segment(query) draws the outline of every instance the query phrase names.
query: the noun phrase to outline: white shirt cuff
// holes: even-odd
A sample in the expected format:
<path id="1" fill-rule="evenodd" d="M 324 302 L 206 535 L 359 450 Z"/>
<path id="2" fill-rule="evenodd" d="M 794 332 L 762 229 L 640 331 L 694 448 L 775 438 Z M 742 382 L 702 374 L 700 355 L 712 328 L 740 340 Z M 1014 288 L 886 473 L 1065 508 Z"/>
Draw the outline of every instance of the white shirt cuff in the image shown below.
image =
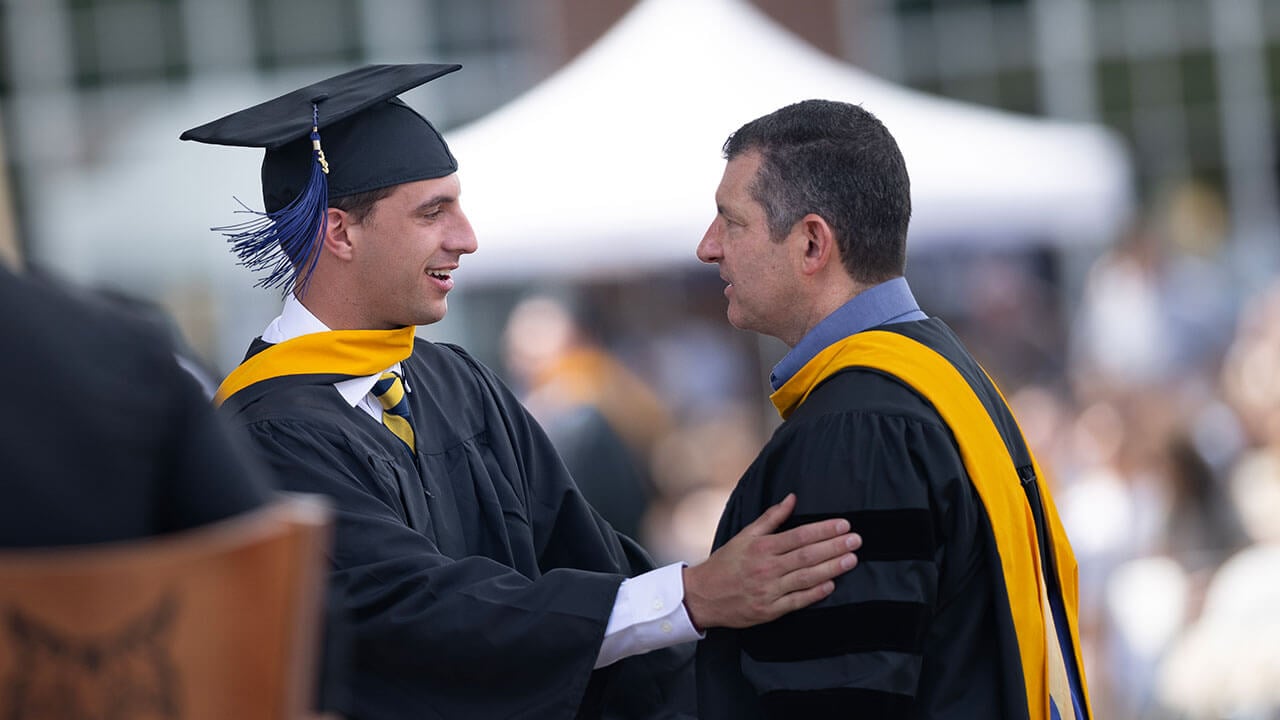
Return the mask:
<path id="1" fill-rule="evenodd" d="M 686 642 L 697 641 L 704 636 L 695 630 L 683 604 L 683 563 L 675 563 L 623 581 L 619 588 L 596 663 L 596 669 L 609 665 L 621 659 Z"/>

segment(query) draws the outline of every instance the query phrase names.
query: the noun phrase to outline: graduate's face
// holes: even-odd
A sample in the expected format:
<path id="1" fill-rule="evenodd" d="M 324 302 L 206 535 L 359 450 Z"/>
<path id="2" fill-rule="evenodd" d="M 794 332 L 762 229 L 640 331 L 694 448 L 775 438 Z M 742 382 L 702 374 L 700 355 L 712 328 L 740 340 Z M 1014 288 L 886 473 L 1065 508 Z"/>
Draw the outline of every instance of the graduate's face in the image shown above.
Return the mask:
<path id="1" fill-rule="evenodd" d="M 761 163 L 759 152 L 749 151 L 735 157 L 727 163 L 722 180 L 716 192 L 717 214 L 698 246 L 697 255 L 702 262 L 719 264 L 721 278 L 728 283 L 724 291 L 728 301 L 727 319 L 736 327 L 786 339 L 790 336 L 787 326 L 789 296 L 793 288 L 792 271 L 787 242 L 775 242 L 771 239 L 763 206 L 752 197 L 750 188 Z"/>
<path id="2" fill-rule="evenodd" d="M 374 328 L 390 328 L 434 323 L 442 319 L 447 311 L 447 294 L 453 287 L 452 271 L 458 267 L 461 255 L 475 252 L 477 245 L 475 234 L 460 205 L 460 182 L 455 174 L 442 178 L 418 181 L 399 185 L 389 196 L 378 201 L 360 223 L 348 231 L 354 233 L 356 270 L 360 275 L 361 301 L 367 315 L 366 324 Z"/>

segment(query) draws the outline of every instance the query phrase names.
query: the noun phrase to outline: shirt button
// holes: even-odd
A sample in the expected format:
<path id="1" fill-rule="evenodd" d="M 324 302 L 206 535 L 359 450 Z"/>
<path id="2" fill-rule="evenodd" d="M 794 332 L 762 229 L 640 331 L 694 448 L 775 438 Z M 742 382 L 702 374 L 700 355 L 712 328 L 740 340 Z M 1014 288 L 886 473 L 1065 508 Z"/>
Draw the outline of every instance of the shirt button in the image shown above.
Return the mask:
<path id="1" fill-rule="evenodd" d="M 663 600 L 659 599 L 655 599 L 652 604 L 654 610 L 662 610 L 664 606 Z"/>
<path id="2" fill-rule="evenodd" d="M 664 621 L 661 625 L 661 629 L 663 633 L 667 633 L 667 634 L 671 633 L 673 628 L 671 623 L 668 621 Z"/>

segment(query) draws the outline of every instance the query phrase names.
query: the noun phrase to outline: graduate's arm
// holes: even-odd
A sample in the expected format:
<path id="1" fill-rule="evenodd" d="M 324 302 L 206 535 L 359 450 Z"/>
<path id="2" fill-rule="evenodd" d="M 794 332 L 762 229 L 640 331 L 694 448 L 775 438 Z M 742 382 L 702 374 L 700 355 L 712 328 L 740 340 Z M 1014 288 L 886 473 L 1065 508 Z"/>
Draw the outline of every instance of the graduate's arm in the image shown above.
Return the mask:
<path id="1" fill-rule="evenodd" d="M 503 433 L 493 432 L 491 447 L 505 477 L 511 480 L 530 511 L 531 530 L 540 566 L 543 570 L 562 567 L 624 569 L 625 574 L 632 576 L 654 569 L 654 562 L 635 541 L 615 531 L 585 499 L 547 434 L 515 395 L 495 373 L 457 345 L 441 345 L 452 351 L 468 365 L 481 386 L 486 426 Z"/>
<path id="2" fill-rule="evenodd" d="M 924 641 L 936 603 L 943 547 L 935 528 L 929 478 L 963 477 L 963 467 L 944 427 L 905 417 L 867 413 L 846 413 L 809 421 L 775 449 L 776 456 L 754 466 L 778 475 L 774 480 L 796 488 L 800 503 L 791 522 L 839 517 L 850 519 L 864 539 L 857 571 L 835 579 L 836 590 L 819 603 L 741 633 L 743 674 L 758 693 L 767 717 L 846 718 L 853 707 L 868 717 L 888 719 L 908 716 L 918 689 Z"/>
<path id="3" fill-rule="evenodd" d="M 815 602 L 831 592 L 831 579 L 855 566 L 859 539 L 843 521 L 820 522 L 775 534 L 794 508 L 794 498 L 783 500 L 699 566 L 684 569 L 673 594 L 681 598 L 695 632 L 714 627 L 743 627 L 764 622 Z M 632 576 L 654 571 L 652 560 L 629 538 L 617 533 L 590 507 L 576 487 L 544 431 L 506 387 L 491 371 L 458 348 L 454 348 L 487 384 L 517 450 L 512 456 L 527 484 L 531 506 L 552 501 L 554 522 L 538 523 L 533 527 L 542 567 L 583 567 L 584 561 L 599 564 L 598 546 L 581 542 L 584 536 L 602 535 Z M 661 629 L 634 634 L 651 636 L 657 641 L 619 650 L 607 647 L 600 663 L 671 644 L 665 623 L 681 621 L 663 613 L 642 620 Z"/>
<path id="4" fill-rule="evenodd" d="M 794 508 L 794 498 L 787 498 L 769 510 L 706 561 L 683 572 L 685 604 L 695 628 L 742 627 L 763 622 L 816 601 L 831 591 L 831 579 L 857 564 L 852 552 L 860 545 L 860 539 L 849 531 L 848 522 L 821 522 L 775 534 Z M 555 521 L 534 528 L 544 566 L 574 566 L 583 548 L 579 534 L 590 525 L 616 542 L 632 575 L 653 570 L 652 560 L 629 538 L 617 533 L 590 507 L 576 487 L 544 431 L 504 384 L 487 368 L 458 348 L 454 348 L 488 385 L 518 452 L 513 454 L 529 487 L 530 503 L 553 501 Z"/>
<path id="5" fill-rule="evenodd" d="M 567 568 L 624 574 L 640 583 L 615 595 L 607 614 L 606 634 L 600 636 L 590 655 L 599 681 L 607 676 L 607 716 L 612 710 L 624 717 L 684 717 L 694 709 L 693 642 L 698 636 L 683 610 L 679 566 L 657 569 L 648 554 L 632 539 L 617 532 L 587 503 L 543 429 L 499 378 L 460 348 L 450 346 L 472 369 L 484 386 L 488 428 L 504 428 L 503 443 L 491 436 L 491 446 L 504 476 L 512 480 L 529 508 L 533 543 L 542 572 L 561 573 Z"/>
<path id="6" fill-rule="evenodd" d="M 443 554 L 430 537 L 409 527 L 394 482 L 381 479 L 368 468 L 368 459 L 349 446 L 340 428 L 327 429 L 285 420 L 250 424 L 251 439 L 288 489 L 322 493 L 332 498 L 337 519 L 332 578 L 353 629 L 352 664 L 360 669 L 354 690 L 364 698 L 377 697 L 382 686 L 395 689 L 396 696 L 411 694 L 443 717 L 468 717 L 479 707 L 481 714 L 506 717 L 522 711 L 541 716 L 573 717 L 590 677 L 605 621 L 623 575 L 560 568 L 533 580 L 486 557 L 451 558 Z"/>

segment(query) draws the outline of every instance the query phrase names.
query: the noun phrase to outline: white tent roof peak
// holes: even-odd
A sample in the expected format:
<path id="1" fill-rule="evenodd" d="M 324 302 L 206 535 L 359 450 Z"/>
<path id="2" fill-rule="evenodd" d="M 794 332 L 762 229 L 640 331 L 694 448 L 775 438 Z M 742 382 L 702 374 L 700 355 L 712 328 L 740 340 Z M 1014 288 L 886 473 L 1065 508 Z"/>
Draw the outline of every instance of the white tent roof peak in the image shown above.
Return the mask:
<path id="1" fill-rule="evenodd" d="M 743 123 L 787 104 L 812 97 L 858 102 L 883 120 L 900 144 L 912 178 L 914 215 L 910 243 L 916 248 L 944 242 L 989 243 L 1033 242 L 1062 244 L 1108 240 L 1127 215 L 1130 201 L 1128 158 L 1113 135 L 1099 127 L 1042 121 L 929 96 L 893 85 L 818 51 L 742 0 L 642 0 L 599 40 L 553 76 L 499 110 L 447 137 L 460 162 L 465 205 L 480 237 L 480 253 L 463 261 L 464 278 L 524 278 L 541 273 L 604 273 L 697 264 L 693 249 L 714 213 L 713 195 L 724 165 L 719 149 L 727 136 Z"/>

